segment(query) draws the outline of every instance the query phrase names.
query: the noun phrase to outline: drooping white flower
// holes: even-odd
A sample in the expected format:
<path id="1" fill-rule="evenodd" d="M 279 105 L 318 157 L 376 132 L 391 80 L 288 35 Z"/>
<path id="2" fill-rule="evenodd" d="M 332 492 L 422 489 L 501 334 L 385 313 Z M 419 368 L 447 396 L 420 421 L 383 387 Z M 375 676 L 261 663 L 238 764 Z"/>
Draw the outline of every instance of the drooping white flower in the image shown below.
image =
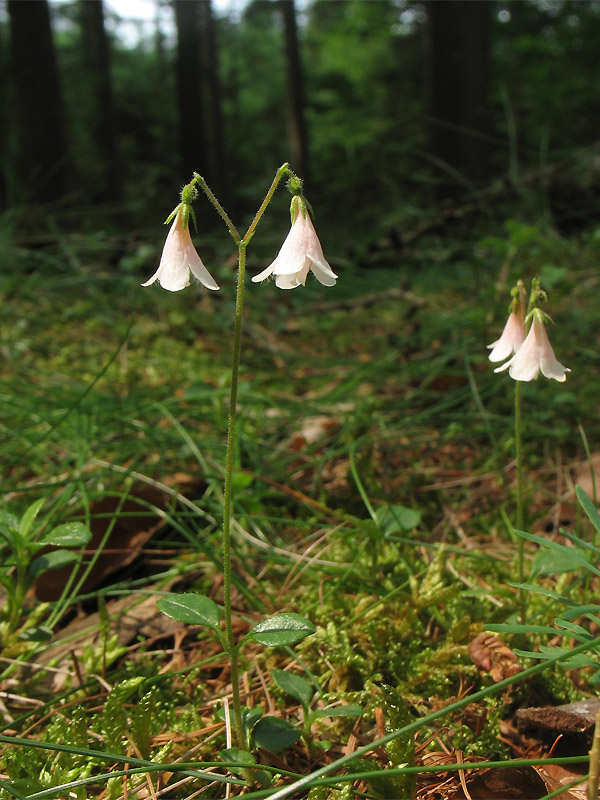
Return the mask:
<path id="1" fill-rule="evenodd" d="M 158 268 L 154 275 L 141 286 L 149 286 L 157 280 L 162 287 L 169 291 L 179 291 L 190 285 L 190 271 L 206 288 L 218 291 L 219 287 L 202 262 L 193 244 L 188 224 L 184 223 L 184 210 L 183 205 L 177 211 L 166 239 Z"/>
<path id="2" fill-rule="evenodd" d="M 308 210 L 301 197 L 295 196 L 292 201 L 292 226 L 275 260 L 263 271 L 252 278 L 252 282 L 259 282 L 274 274 L 276 286 L 282 289 L 292 289 L 305 284 L 308 273 L 312 271 L 319 282 L 326 286 L 334 286 L 338 277 L 332 270 L 325 258 Z"/>
<path id="3" fill-rule="evenodd" d="M 511 377 L 515 380 L 528 382 L 537 378 L 541 369 L 543 376 L 562 382 L 566 381 L 566 372 L 571 371 L 559 363 L 555 356 L 544 326 L 543 315 L 540 309 L 534 309 L 533 318 L 530 330 L 525 340 L 514 356 L 504 364 L 493 371 L 498 372 L 508 369 Z"/>
<path id="4" fill-rule="evenodd" d="M 489 355 L 489 360 L 493 362 L 501 361 L 508 358 L 519 350 L 525 339 L 525 329 L 523 317 L 519 310 L 513 310 L 510 314 L 501 335 L 499 339 L 486 347 L 493 350 Z"/>

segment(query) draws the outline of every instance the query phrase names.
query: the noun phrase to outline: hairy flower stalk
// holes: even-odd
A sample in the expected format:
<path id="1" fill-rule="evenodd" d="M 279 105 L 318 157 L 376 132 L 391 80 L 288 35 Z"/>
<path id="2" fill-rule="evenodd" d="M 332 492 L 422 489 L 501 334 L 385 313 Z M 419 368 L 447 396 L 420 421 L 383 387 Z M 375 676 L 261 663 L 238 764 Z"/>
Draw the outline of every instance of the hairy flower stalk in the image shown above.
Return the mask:
<path id="1" fill-rule="evenodd" d="M 325 286 L 335 286 L 337 277 L 324 257 L 322 248 L 310 217 L 310 213 L 305 200 L 300 194 L 292 198 L 291 210 L 292 223 L 290 231 L 274 261 L 263 271 L 252 278 L 252 282 L 260 282 L 274 274 L 276 286 L 282 289 L 292 289 L 305 284 L 309 271 L 313 272 L 318 281 Z"/>

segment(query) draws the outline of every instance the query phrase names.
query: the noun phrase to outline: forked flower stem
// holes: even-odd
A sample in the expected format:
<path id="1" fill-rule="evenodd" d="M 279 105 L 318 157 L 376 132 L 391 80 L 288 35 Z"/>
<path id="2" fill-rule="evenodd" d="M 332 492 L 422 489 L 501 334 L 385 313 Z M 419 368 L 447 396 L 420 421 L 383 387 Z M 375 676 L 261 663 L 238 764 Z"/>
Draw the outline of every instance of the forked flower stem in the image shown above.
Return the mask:
<path id="1" fill-rule="evenodd" d="M 286 162 L 279 168 L 267 193 L 262 203 L 246 233 L 243 238 L 246 244 L 250 241 L 260 220 L 270 201 L 282 177 L 287 174 L 292 177 L 296 177 L 289 167 L 289 164 Z"/>
<path id="2" fill-rule="evenodd" d="M 515 447 L 517 474 L 517 512 L 516 516 L 517 520 L 517 531 L 524 531 L 524 513 L 523 480 L 522 434 L 521 413 L 521 382 L 517 380 L 515 383 Z M 524 579 L 524 542 L 523 537 L 518 536 L 518 582 L 523 585 Z M 521 608 L 520 615 L 520 620 L 521 624 L 526 624 L 526 595 L 525 590 L 520 588 L 520 604 Z"/>
<path id="3" fill-rule="evenodd" d="M 210 188 L 203 177 L 194 171 L 194 181 L 199 183 L 202 189 L 211 203 L 225 223 L 231 236 L 238 245 L 241 240 L 241 237 L 227 213 Z"/>
<path id="4" fill-rule="evenodd" d="M 242 718 L 239 687 L 238 650 L 233 635 L 231 593 L 231 545 L 232 489 L 235 452 L 235 442 L 238 384 L 241 347 L 241 337 L 246 255 L 246 242 L 242 240 L 237 244 L 239 253 L 232 363 L 225 471 L 223 531 L 223 568 L 224 590 L 225 639 L 231 667 L 232 693 L 234 724 L 237 746 L 242 749 L 246 748 L 244 729 Z"/>
<path id="5" fill-rule="evenodd" d="M 201 176 L 195 173 L 194 178 L 201 186 L 209 199 L 226 224 L 232 237 L 236 241 L 239 252 L 230 391 L 225 468 L 223 526 L 223 580 L 226 653 L 229 657 L 231 670 L 233 719 L 236 743 L 239 748 L 246 749 L 247 745 L 241 709 L 239 678 L 239 649 L 235 642 L 232 623 L 231 580 L 231 538 L 233 477 L 235 453 L 237 402 L 241 345 L 246 257 L 246 248 L 282 177 L 287 174 L 293 175 L 287 163 L 279 168 L 265 198 L 243 238 L 241 238 L 224 210 Z"/>

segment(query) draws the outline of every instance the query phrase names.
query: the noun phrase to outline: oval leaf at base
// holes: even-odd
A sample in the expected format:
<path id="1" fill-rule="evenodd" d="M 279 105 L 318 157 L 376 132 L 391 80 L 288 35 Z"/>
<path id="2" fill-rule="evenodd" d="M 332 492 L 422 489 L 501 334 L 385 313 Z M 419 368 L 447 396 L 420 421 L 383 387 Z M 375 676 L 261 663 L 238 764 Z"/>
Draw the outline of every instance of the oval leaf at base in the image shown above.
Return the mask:
<path id="1" fill-rule="evenodd" d="M 261 719 L 254 728 L 254 738 L 255 744 L 272 752 L 278 752 L 295 743 L 301 736 L 300 730 L 287 721 L 277 717 L 268 716 Z"/>
<path id="2" fill-rule="evenodd" d="M 310 621 L 298 614 L 289 612 L 272 616 L 257 624 L 246 637 L 270 647 L 283 646 L 288 646 L 296 643 L 308 636 L 314 634 L 316 630 Z"/>
<path id="3" fill-rule="evenodd" d="M 306 680 L 298 675 L 279 669 L 271 669 L 271 674 L 278 687 L 283 691 L 300 702 L 304 707 L 308 707 L 315 692 L 313 686 Z"/>
<path id="4" fill-rule="evenodd" d="M 192 593 L 180 594 L 171 594 L 160 598 L 157 602 L 157 606 L 160 611 L 175 620 L 189 624 L 204 626 L 215 630 L 219 629 L 220 623 L 219 609 L 216 603 L 206 596 Z"/>

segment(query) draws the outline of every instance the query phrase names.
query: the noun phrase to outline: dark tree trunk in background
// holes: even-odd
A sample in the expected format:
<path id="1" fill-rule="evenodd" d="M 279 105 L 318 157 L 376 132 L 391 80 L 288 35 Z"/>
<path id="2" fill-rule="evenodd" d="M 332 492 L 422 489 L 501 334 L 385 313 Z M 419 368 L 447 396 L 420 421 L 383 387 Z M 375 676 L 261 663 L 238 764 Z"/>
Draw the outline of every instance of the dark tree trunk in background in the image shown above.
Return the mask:
<path id="1" fill-rule="evenodd" d="M 83 56 L 90 102 L 87 123 L 96 161 L 100 166 L 97 184 L 92 190 L 92 196 L 98 200 L 118 199 L 121 195 L 121 183 L 117 152 L 113 98 L 110 72 L 109 49 L 104 23 L 103 0 L 79 0 L 79 6 L 82 34 Z"/>
<path id="2" fill-rule="evenodd" d="M 18 172 L 19 194 L 31 200 L 50 201 L 59 198 L 66 188 L 69 167 L 63 107 L 52 37 L 48 0 L 7 0 L 10 23 L 11 57 L 14 80 L 16 115 L 19 147 Z"/>
<path id="3" fill-rule="evenodd" d="M 205 106 L 210 144 L 210 158 L 209 171 L 206 177 L 218 195 L 222 202 L 227 202 L 228 192 L 228 182 L 226 172 L 226 158 L 224 146 L 224 129 L 221 102 L 221 93 L 218 72 L 218 49 L 212 7 L 210 0 L 205 0 L 200 4 L 201 16 L 201 27 L 203 44 L 202 49 L 202 68 L 207 98 L 207 102 Z"/>
<path id="4" fill-rule="evenodd" d="M 181 178 L 186 183 L 190 181 L 194 170 L 205 176 L 209 173 L 205 138 L 202 88 L 201 61 L 202 34 L 201 27 L 201 0 L 173 0 L 177 33 L 177 60 L 176 65 L 178 100 L 180 116 L 180 145 L 182 173 Z"/>
<path id="5" fill-rule="evenodd" d="M 304 114 L 305 106 L 303 80 L 298 40 L 294 0 L 279 0 L 279 5 L 283 16 L 285 40 L 285 49 L 287 80 L 287 94 L 286 111 L 291 167 L 305 182 L 309 182 L 308 145 Z"/>
<path id="6" fill-rule="evenodd" d="M 9 99 L 8 62 L 6 48 L 5 26 L 0 24 L 0 74 L 1 78 L 0 83 L 0 210 L 6 209 L 8 205 L 8 180 L 7 167 L 10 162 L 10 142 L 8 120 L 8 109 L 11 104 Z"/>
<path id="7" fill-rule="evenodd" d="M 491 4 L 485 0 L 428 0 L 427 7 L 429 30 L 432 131 L 432 146 L 434 155 L 448 167 L 440 188 L 440 195 L 448 197 L 463 192 L 467 184 L 484 182 L 488 177 L 488 143 L 486 137 L 488 128 L 489 39 Z"/>

